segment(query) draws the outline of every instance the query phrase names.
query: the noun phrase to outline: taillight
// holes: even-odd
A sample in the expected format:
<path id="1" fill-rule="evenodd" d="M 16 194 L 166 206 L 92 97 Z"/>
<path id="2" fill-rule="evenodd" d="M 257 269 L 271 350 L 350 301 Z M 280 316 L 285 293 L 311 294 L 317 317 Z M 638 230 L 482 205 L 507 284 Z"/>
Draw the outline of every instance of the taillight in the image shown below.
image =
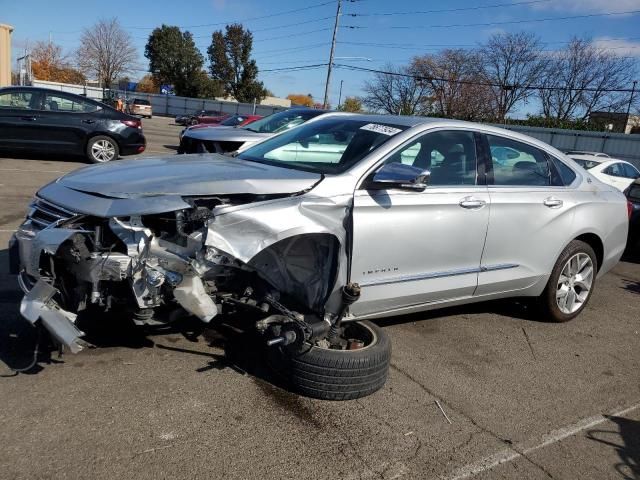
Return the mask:
<path id="1" fill-rule="evenodd" d="M 142 122 L 139 120 L 120 120 L 120 122 L 130 127 L 135 128 L 141 129 L 142 127 Z"/>
<path id="2" fill-rule="evenodd" d="M 627 201 L 627 207 L 628 215 L 629 219 L 630 219 L 633 212 L 633 204 L 629 201 Z"/>

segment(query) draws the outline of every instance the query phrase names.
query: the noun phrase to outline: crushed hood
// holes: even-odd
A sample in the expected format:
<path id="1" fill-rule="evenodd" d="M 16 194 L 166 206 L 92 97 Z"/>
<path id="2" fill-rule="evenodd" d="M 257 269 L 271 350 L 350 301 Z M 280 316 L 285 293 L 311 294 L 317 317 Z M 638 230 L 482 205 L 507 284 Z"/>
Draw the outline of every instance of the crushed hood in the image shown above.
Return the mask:
<path id="1" fill-rule="evenodd" d="M 67 188 L 80 192 L 114 198 L 135 198 L 164 195 L 192 196 L 196 195 L 261 194 L 283 194 L 300 192 L 312 188 L 321 178 L 320 174 L 267 165 L 215 154 L 196 154 L 175 156 L 125 160 L 82 168 L 60 178 L 57 183 Z"/>

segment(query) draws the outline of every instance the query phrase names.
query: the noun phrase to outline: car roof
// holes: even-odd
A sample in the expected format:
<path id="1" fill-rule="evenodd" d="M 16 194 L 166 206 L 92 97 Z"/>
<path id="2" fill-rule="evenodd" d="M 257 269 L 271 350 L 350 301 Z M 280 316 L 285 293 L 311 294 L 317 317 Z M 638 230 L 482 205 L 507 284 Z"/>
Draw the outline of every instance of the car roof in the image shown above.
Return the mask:
<path id="1" fill-rule="evenodd" d="M 576 150 L 572 150 L 567 152 L 567 155 L 577 155 L 588 156 L 592 156 L 600 158 L 611 158 L 608 154 L 601 152 L 586 151 Z"/>

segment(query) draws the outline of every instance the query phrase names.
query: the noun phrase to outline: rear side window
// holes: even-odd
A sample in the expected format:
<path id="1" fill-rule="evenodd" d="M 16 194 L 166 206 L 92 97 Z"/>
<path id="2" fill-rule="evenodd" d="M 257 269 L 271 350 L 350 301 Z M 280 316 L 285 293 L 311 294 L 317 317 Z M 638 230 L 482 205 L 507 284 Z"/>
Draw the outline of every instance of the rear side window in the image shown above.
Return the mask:
<path id="1" fill-rule="evenodd" d="M 555 157 L 551 157 L 551 161 L 554 168 L 552 172 L 552 177 L 553 185 L 560 186 L 567 186 L 571 184 L 575 180 L 576 176 L 575 172 L 563 162 Z"/>
<path id="2" fill-rule="evenodd" d="M 493 185 L 510 186 L 548 186 L 552 185 L 550 165 L 547 154 L 541 150 L 524 143 L 502 137 L 491 135 L 486 135 L 490 147 L 494 181 Z"/>
<path id="3" fill-rule="evenodd" d="M 640 174 L 637 169 L 633 166 L 628 164 L 622 164 L 626 179 L 627 178 L 633 179 L 637 178 Z"/>
<path id="4" fill-rule="evenodd" d="M 625 177 L 623 167 L 624 165 L 620 163 L 614 163 L 605 169 L 604 172 L 605 174 L 617 177 Z"/>
<path id="5" fill-rule="evenodd" d="M 94 112 L 98 110 L 98 106 L 91 102 L 74 97 L 63 95 L 47 93 L 45 99 L 43 110 L 48 111 L 56 111 L 80 113 Z"/>

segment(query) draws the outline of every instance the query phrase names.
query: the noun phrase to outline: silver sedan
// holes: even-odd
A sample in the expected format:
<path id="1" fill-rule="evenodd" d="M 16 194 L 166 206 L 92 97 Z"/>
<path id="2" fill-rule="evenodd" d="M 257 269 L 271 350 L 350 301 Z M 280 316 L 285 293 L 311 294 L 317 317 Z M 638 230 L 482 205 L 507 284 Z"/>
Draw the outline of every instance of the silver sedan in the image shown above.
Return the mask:
<path id="1" fill-rule="evenodd" d="M 438 119 L 329 113 L 229 155 L 212 154 L 142 159 L 89 167 L 73 172 L 42 188 L 11 245 L 13 264 L 25 293 L 20 309 L 27 320 L 44 326 L 56 340 L 76 352 L 82 347 L 81 333 L 75 326 L 76 317 L 93 308 L 129 311 L 136 323 L 161 323 L 181 312 L 209 323 L 237 311 L 263 336 L 269 361 L 295 391 L 319 398 L 348 399 L 370 394 L 385 384 L 391 348 L 386 332 L 367 320 L 505 297 L 536 298 L 542 320 L 563 322 L 574 318 L 586 307 L 598 279 L 618 262 L 625 247 L 628 225 L 626 198 L 614 188 L 603 184 L 556 149 L 534 139 L 490 126 Z"/>

